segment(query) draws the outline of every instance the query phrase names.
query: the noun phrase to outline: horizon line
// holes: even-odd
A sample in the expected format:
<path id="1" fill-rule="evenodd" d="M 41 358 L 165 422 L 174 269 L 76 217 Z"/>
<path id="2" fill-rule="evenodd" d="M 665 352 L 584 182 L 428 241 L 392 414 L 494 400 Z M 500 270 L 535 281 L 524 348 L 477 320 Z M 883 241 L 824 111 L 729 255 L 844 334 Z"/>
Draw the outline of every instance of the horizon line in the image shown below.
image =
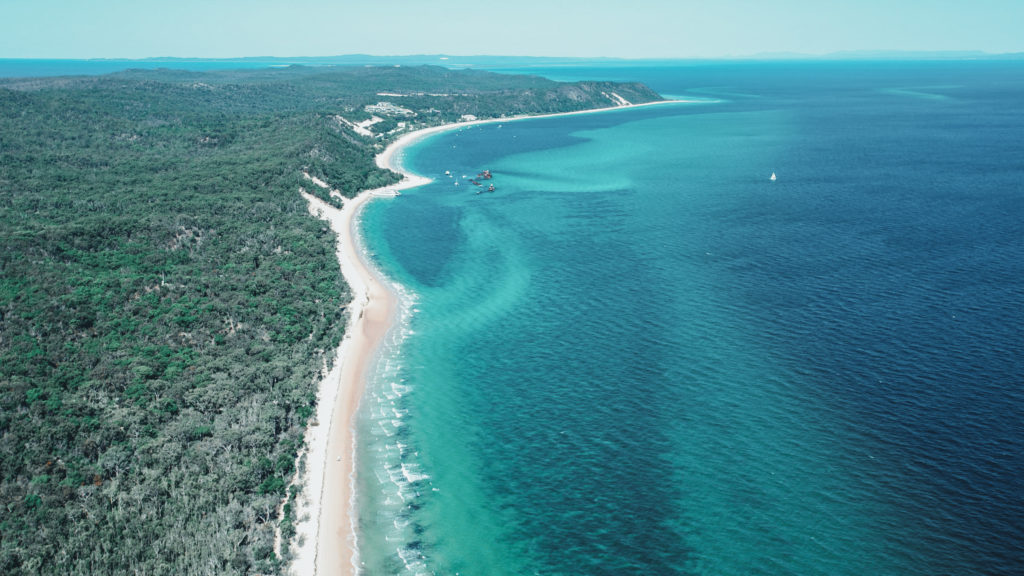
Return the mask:
<path id="1" fill-rule="evenodd" d="M 315 60 L 351 58 L 396 59 L 435 58 L 441 61 L 452 59 L 492 59 L 590 61 L 642 62 L 653 61 L 712 61 L 735 60 L 816 60 L 839 59 L 996 59 L 1010 57 L 1024 57 L 1024 52 L 989 52 L 981 50 L 909 50 L 863 49 L 837 51 L 825 53 L 781 52 L 762 52 L 753 54 L 712 56 L 649 56 L 631 57 L 609 56 L 547 56 L 503 54 L 477 54 L 467 55 L 438 53 L 394 54 L 379 54 L 357 53 L 325 55 L 294 55 L 286 56 L 264 55 L 236 56 L 159 56 L 125 57 L 116 56 L 100 57 L 16 57 L 0 56 L 1 60 L 115 61 L 227 61 L 264 60 Z"/>

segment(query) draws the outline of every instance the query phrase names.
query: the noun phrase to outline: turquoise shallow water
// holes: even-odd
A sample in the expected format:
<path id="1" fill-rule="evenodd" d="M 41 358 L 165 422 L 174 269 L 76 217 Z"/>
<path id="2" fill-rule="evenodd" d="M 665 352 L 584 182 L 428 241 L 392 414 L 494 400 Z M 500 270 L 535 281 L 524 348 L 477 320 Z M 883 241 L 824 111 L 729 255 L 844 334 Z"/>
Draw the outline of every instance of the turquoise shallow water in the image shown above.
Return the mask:
<path id="1" fill-rule="evenodd" d="M 845 63 L 552 71 L 552 75 L 644 80 L 665 94 L 697 95 L 721 101 L 482 126 L 436 136 L 407 151 L 403 162 L 435 183 L 367 206 L 361 228 L 375 260 L 403 288 L 404 314 L 362 407 L 359 434 L 361 558 L 368 574 L 1012 574 L 1024 567 L 1022 332 L 1024 303 L 1024 170 L 1021 66 Z M 491 168 L 496 192 L 480 194 L 461 177 Z"/>

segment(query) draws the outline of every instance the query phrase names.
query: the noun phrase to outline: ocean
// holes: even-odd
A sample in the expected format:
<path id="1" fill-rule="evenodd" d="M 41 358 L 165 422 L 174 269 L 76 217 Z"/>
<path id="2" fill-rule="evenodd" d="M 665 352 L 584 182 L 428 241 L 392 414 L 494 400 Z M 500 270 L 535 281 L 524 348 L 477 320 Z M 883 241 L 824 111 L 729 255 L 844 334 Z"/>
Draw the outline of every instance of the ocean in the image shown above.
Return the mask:
<path id="1" fill-rule="evenodd" d="M 758 62 L 602 68 L 537 68 L 533 72 L 558 79 L 638 80 L 689 103 L 470 127 L 432 137 L 404 151 L 403 165 L 436 181 L 394 199 L 375 199 L 362 214 L 361 233 L 371 258 L 401 290 L 402 318 L 381 355 L 360 410 L 358 434 L 360 560 L 366 574 L 559 575 L 858 575 L 1024 574 L 1024 64 L 994 62 Z M 469 178 L 491 169 L 495 191 L 477 194 Z"/>

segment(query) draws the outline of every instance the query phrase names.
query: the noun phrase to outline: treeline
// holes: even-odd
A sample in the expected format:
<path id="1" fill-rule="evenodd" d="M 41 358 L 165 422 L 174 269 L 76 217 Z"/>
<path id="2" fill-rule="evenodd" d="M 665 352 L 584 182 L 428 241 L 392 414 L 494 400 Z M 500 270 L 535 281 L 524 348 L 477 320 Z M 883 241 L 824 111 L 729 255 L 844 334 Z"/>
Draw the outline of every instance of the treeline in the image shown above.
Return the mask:
<path id="1" fill-rule="evenodd" d="M 294 176 L 315 148 L 351 164 L 353 179 L 373 173 L 370 151 L 325 137 L 325 122 L 315 115 L 255 116 L 197 102 L 193 111 L 179 89 L 148 84 L 124 89 L 65 89 L 27 93 L 0 91 L 0 229 L 4 248 L 0 261 L 0 498 L 6 509 L 0 521 L 0 572 L 7 574 L 91 574 L 274 573 L 272 541 L 278 506 L 315 399 L 313 383 L 327 351 L 341 341 L 348 292 L 338 275 L 331 232 L 308 215 Z"/>
<path id="2" fill-rule="evenodd" d="M 277 516 L 315 401 L 315 380 L 343 335 L 348 291 L 336 266 L 333 232 L 308 214 L 299 187 L 324 195 L 301 177 L 303 170 L 325 179 L 346 194 L 396 181 L 397 175 L 374 167 L 373 156 L 382 143 L 356 135 L 332 118 L 381 99 L 377 92 L 416 91 L 446 96 L 410 96 L 399 103 L 417 111 L 418 122 L 440 122 L 467 113 L 482 116 L 592 108 L 607 85 L 561 85 L 541 79 L 427 68 L 318 69 L 203 73 L 172 71 L 132 72 L 101 77 L 0 80 L 0 419 L 0 574 L 276 574 L 285 561 L 273 553 L 274 528 L 290 536 L 290 507 Z M 630 100 L 621 84 L 614 91 Z"/>

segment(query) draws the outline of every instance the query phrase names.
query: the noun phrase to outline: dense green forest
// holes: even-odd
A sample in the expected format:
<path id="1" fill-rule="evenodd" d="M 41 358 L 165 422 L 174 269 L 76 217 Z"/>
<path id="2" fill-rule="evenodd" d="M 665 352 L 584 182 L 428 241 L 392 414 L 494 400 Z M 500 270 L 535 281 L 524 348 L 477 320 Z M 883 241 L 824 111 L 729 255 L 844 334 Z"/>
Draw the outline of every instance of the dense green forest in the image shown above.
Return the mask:
<path id="1" fill-rule="evenodd" d="M 335 261 L 333 232 L 309 214 L 299 192 L 303 170 L 326 180 L 347 195 L 396 181 L 397 175 L 374 167 L 373 156 L 395 134 L 359 135 L 348 125 L 370 118 L 364 107 L 385 99 L 416 113 L 404 120 L 407 129 L 454 120 L 467 113 L 482 117 L 612 106 L 610 90 L 635 103 L 659 98 L 643 86 L 600 83 L 559 84 L 539 78 L 425 67 L 303 68 L 227 72 L 135 71 L 97 77 L 0 80 L 0 424 L 0 574 L 277 574 L 286 560 L 272 553 L 275 526 L 290 536 L 290 506 L 278 514 L 308 420 L 315 409 L 316 378 L 342 337 L 348 292 Z M 396 130 L 399 119 L 387 118 L 381 125 Z"/>

